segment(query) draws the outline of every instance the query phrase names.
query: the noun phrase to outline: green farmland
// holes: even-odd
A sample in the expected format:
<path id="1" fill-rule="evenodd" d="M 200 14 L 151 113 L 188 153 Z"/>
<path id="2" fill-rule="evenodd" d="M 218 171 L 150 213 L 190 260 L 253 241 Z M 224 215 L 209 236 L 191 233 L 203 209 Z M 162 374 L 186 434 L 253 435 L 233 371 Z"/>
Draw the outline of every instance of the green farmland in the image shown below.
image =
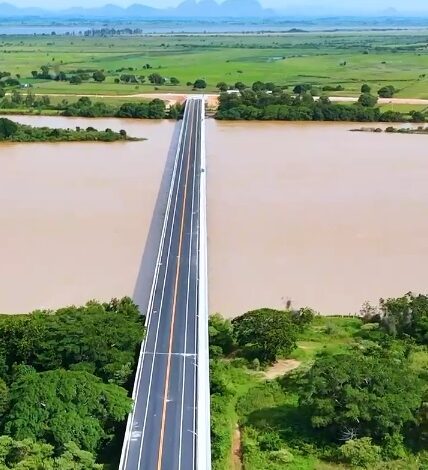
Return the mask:
<path id="1" fill-rule="evenodd" d="M 34 92 L 42 94 L 88 94 L 125 95 L 154 92 L 189 92 L 195 79 L 204 79 L 207 83 L 207 91 L 216 91 L 216 84 L 223 81 L 232 86 L 238 81 L 249 85 L 258 80 L 274 82 L 279 85 L 292 87 L 297 84 L 306 83 L 321 87 L 342 85 L 343 90 L 331 94 L 357 96 L 363 83 L 368 83 L 374 91 L 386 84 L 392 84 L 398 91 L 395 96 L 401 98 L 428 98 L 428 30 L 384 32 L 311 33 L 242 35 L 186 35 L 110 37 L 52 36 L 0 36 L 0 71 L 18 75 L 20 82 L 31 85 Z M 79 84 L 33 77 L 31 71 L 40 71 L 41 66 L 47 66 L 54 73 L 72 74 L 75 70 L 103 71 L 107 79 L 99 84 L 91 78 Z M 180 83 L 174 86 L 167 79 L 166 84 L 155 86 L 146 79 L 152 72 L 168 79 L 175 76 Z M 122 73 L 131 73 L 138 77 L 146 77 L 137 83 L 117 83 Z"/>

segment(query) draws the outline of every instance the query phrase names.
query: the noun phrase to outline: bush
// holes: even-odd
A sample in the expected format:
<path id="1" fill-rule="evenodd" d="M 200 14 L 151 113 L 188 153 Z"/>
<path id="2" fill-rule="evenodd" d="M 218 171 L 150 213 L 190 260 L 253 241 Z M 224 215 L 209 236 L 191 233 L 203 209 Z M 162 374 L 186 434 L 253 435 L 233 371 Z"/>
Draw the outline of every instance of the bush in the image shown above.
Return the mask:
<path id="1" fill-rule="evenodd" d="M 278 433 L 272 431 L 270 432 L 265 432 L 264 434 L 260 434 L 258 439 L 260 448 L 263 451 L 276 451 L 280 450 L 282 446 L 282 442 L 280 437 L 279 437 Z"/>
<path id="2" fill-rule="evenodd" d="M 372 468 L 380 462 L 381 448 L 378 446 L 372 444 L 371 438 L 364 437 L 360 439 L 350 440 L 340 447 L 340 452 L 342 457 L 345 462 L 351 464 L 352 466 L 366 468 Z"/>
<path id="3" fill-rule="evenodd" d="M 193 85 L 193 88 L 198 89 L 205 89 L 207 86 L 207 84 L 205 80 L 199 79 L 195 81 Z"/>
<path id="4" fill-rule="evenodd" d="M 361 106 L 366 107 L 373 107 L 377 104 L 378 100 L 379 99 L 375 96 L 368 93 L 365 93 L 361 94 L 358 100 L 358 102 Z"/>
<path id="5" fill-rule="evenodd" d="M 394 95 L 396 91 L 394 87 L 391 85 L 387 86 L 385 86 L 379 89 L 378 92 L 379 97 L 384 98 L 392 98 Z"/>

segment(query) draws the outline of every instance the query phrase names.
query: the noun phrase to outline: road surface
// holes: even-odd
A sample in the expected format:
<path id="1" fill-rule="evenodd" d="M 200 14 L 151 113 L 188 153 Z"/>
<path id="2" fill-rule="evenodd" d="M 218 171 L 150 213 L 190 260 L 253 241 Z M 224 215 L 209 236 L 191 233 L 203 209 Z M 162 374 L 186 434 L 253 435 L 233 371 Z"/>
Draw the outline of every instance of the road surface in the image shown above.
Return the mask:
<path id="1" fill-rule="evenodd" d="M 198 304 L 199 200 L 201 165 L 201 135 L 202 101 L 198 99 L 190 99 L 187 104 L 173 172 L 162 234 L 159 247 L 158 261 L 153 280 L 152 292 L 147 313 L 147 331 L 146 340 L 143 344 L 134 389 L 134 409 L 129 418 L 122 454 L 120 470 L 193 470 L 196 464 L 197 358 L 198 332 L 197 316 Z"/>

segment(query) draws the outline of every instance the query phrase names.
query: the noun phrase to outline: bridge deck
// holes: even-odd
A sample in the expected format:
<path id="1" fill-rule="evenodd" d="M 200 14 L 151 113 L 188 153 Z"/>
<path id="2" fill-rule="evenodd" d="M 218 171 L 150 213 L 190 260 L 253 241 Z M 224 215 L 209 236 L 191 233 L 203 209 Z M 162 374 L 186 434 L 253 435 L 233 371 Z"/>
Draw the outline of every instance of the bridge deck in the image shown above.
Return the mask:
<path id="1" fill-rule="evenodd" d="M 199 212 L 200 198 L 202 105 L 202 99 L 190 99 L 187 104 L 174 167 L 154 278 L 147 316 L 147 335 L 142 347 L 134 388 L 134 408 L 129 418 L 122 454 L 120 470 L 190 470 L 196 468 L 197 380 L 198 321 Z"/>

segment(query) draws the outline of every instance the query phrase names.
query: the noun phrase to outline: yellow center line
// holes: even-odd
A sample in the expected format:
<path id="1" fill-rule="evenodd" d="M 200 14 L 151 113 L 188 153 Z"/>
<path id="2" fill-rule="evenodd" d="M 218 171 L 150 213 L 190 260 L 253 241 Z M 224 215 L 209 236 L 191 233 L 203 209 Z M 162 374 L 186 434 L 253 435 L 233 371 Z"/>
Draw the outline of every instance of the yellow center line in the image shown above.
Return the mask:
<path id="1" fill-rule="evenodd" d="M 187 195 L 187 189 L 189 176 L 190 162 L 190 151 L 192 144 L 193 125 L 191 125 L 190 134 L 190 145 L 187 160 L 185 185 L 184 188 L 184 198 L 181 221 L 178 253 L 177 264 L 177 268 L 175 280 L 174 295 L 172 313 L 169 342 L 168 358 L 167 365 L 165 383 L 163 402 L 161 426 L 159 450 L 158 457 L 157 470 L 161 470 L 163 453 L 163 445 L 165 432 L 166 412 L 167 401 L 170 377 L 171 363 L 175 321 L 179 278 L 181 263 L 181 258 L 182 244 L 184 229 L 184 220 L 186 211 Z"/>

